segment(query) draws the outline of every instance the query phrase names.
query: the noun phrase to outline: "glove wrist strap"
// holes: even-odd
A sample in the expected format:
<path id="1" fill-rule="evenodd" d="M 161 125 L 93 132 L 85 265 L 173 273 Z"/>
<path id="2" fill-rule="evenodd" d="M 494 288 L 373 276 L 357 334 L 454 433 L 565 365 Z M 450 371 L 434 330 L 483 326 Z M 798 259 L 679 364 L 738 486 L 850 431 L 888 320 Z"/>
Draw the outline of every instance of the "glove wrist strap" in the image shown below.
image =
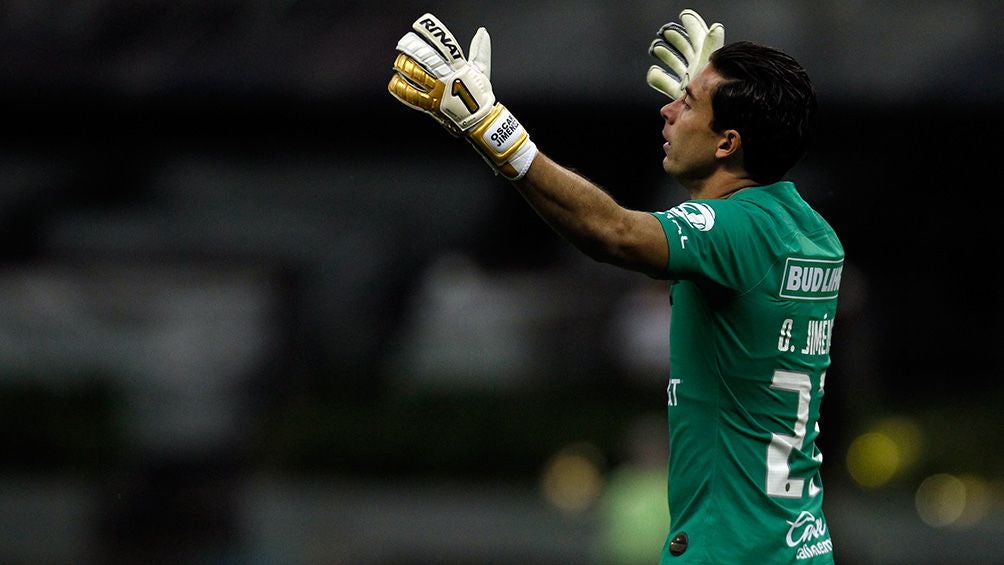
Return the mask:
<path id="1" fill-rule="evenodd" d="M 516 180 L 524 176 L 537 152 L 536 146 L 530 139 L 526 130 L 510 111 L 501 104 L 495 104 L 491 111 L 481 122 L 468 133 L 468 138 L 475 147 L 496 170 L 511 180 Z"/>

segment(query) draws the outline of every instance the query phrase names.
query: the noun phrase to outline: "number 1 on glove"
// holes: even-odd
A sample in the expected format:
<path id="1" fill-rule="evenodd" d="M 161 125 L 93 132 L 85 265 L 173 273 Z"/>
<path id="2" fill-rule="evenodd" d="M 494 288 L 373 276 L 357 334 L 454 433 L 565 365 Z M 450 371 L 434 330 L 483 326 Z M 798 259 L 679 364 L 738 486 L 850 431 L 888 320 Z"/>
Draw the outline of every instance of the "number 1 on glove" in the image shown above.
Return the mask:
<path id="1" fill-rule="evenodd" d="M 412 30 L 404 35 L 397 44 L 398 54 L 393 65 L 395 72 L 388 84 L 388 91 L 405 105 L 430 115 L 453 135 L 465 137 L 495 170 L 511 180 L 519 179 L 526 173 L 537 152 L 536 146 L 518 120 L 501 104 L 497 102 L 490 83 L 491 59 L 490 37 L 484 28 L 479 28 L 470 45 L 470 59 L 466 58 L 454 35 L 432 14 L 426 13 L 413 23 Z"/>

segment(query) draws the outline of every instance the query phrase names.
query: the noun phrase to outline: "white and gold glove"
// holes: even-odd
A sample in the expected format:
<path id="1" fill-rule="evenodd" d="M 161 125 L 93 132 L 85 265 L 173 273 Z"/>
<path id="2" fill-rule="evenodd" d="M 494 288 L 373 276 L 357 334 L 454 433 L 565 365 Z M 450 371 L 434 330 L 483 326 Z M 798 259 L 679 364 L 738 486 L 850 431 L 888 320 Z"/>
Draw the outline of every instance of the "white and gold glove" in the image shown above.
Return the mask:
<path id="1" fill-rule="evenodd" d="M 388 85 L 389 92 L 405 105 L 429 114 L 455 136 L 465 136 L 495 171 L 512 180 L 520 179 L 529 168 L 538 150 L 518 120 L 502 105 L 497 102 L 490 83 L 491 51 L 490 37 L 484 27 L 479 28 L 470 45 L 471 60 L 467 60 L 454 35 L 432 14 L 426 13 L 414 22 L 411 30 L 399 40 L 396 48 L 399 53 L 393 64 L 395 71 Z"/>
<path id="2" fill-rule="evenodd" d="M 724 26 L 720 23 L 714 23 L 709 27 L 701 16 L 691 9 L 685 9 L 679 14 L 680 23 L 670 22 L 661 27 L 655 40 L 650 44 L 649 53 L 666 66 L 669 70 L 657 65 L 650 66 L 645 78 L 650 86 L 674 100 L 682 96 L 688 83 L 709 60 L 711 53 L 724 45 Z"/>

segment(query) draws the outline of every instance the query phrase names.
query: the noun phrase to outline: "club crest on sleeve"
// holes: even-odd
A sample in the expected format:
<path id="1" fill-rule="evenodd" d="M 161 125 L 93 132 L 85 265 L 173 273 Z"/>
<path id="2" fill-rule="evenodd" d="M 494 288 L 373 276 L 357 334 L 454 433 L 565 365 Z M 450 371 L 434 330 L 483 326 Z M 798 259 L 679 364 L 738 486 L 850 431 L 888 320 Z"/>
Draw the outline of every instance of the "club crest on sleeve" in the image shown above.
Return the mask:
<path id="1" fill-rule="evenodd" d="M 697 202 L 685 202 L 671 209 L 668 213 L 685 221 L 694 228 L 700 231 L 710 231 L 713 227 L 715 223 L 715 213 L 714 209 L 705 204 Z"/>

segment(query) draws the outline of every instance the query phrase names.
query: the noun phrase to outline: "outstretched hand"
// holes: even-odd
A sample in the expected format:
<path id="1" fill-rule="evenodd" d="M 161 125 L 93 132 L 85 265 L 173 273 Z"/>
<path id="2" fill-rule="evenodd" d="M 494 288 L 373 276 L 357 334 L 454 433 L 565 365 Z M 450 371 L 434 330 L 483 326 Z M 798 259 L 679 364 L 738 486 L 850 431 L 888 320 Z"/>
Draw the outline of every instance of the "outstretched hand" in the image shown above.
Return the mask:
<path id="1" fill-rule="evenodd" d="M 427 12 L 413 23 L 412 30 L 406 33 L 397 44 L 398 54 L 393 65 L 395 71 L 388 84 L 388 91 L 403 104 L 430 115 L 455 136 L 464 136 L 496 171 L 513 180 L 520 178 L 526 173 L 537 151 L 527 132 L 509 110 L 497 102 L 490 82 L 491 66 L 491 39 L 485 28 L 479 28 L 470 45 L 471 59 L 466 58 L 456 38 L 438 18 Z"/>
<path id="2" fill-rule="evenodd" d="M 662 65 L 653 65 L 649 69 L 645 78 L 650 86 L 674 100 L 682 96 L 688 83 L 709 60 L 711 53 L 724 45 L 724 26 L 720 23 L 714 23 L 709 27 L 701 16 L 691 9 L 685 9 L 679 15 L 680 22 L 670 22 L 662 26 L 650 46 L 649 51 Z"/>

